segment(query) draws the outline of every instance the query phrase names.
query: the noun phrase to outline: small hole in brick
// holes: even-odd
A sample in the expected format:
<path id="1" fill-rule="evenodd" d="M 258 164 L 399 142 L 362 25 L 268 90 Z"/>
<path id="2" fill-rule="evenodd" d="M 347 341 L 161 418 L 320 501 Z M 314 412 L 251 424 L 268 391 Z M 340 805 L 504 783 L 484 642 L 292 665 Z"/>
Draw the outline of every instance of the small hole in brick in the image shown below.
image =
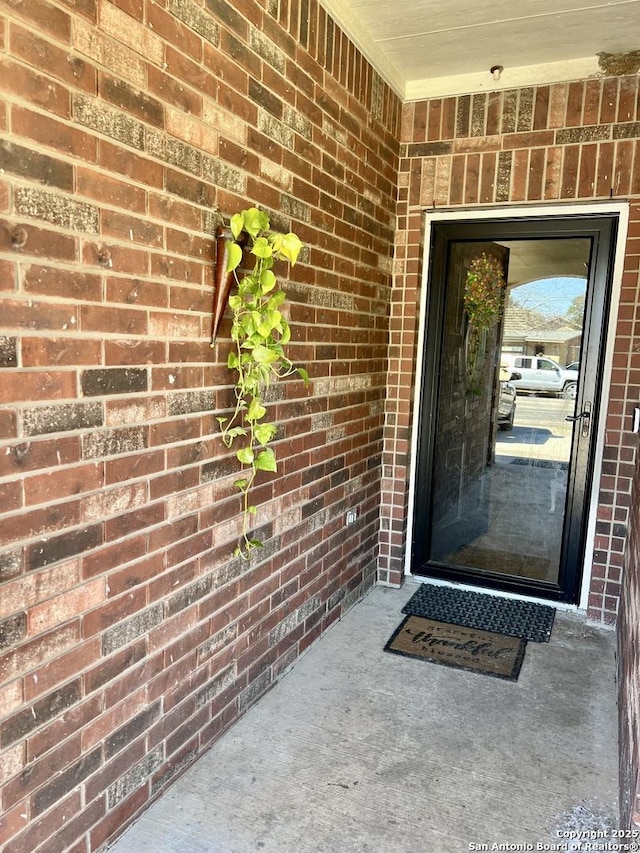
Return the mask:
<path id="1" fill-rule="evenodd" d="M 101 247 L 98 252 L 97 260 L 100 265 L 110 269 L 113 265 L 112 257 L 110 251 L 107 247 Z"/>
<path id="2" fill-rule="evenodd" d="M 24 247 L 27 241 L 28 237 L 27 231 L 21 226 L 16 226 L 11 232 L 11 244 L 14 249 L 20 249 Z"/>

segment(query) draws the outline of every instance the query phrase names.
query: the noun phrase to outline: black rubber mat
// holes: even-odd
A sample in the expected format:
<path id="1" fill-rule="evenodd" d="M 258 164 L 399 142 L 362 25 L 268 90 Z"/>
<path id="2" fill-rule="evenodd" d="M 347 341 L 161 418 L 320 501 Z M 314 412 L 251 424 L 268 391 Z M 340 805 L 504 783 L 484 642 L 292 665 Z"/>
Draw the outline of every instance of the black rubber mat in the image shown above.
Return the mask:
<path id="1" fill-rule="evenodd" d="M 401 611 L 407 614 L 505 635 L 519 637 L 535 642 L 549 642 L 555 616 L 555 608 L 550 606 L 437 585 L 422 584 L 405 605 Z"/>
<path id="2" fill-rule="evenodd" d="M 544 468 L 567 471 L 569 466 L 567 462 L 533 458 L 519 457 L 512 459 L 511 464 L 527 466 L 531 467 Z"/>

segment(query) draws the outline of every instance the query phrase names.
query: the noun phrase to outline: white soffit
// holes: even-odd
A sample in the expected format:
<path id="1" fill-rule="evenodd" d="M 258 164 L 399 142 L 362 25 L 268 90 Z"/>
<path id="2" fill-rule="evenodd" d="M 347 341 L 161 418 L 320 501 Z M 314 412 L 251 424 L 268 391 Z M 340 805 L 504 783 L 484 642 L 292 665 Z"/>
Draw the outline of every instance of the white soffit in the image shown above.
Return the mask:
<path id="1" fill-rule="evenodd" d="M 320 0 L 325 9 L 400 97 L 406 101 L 530 85 L 537 85 L 601 75 L 597 56 L 598 52 L 619 53 L 640 50 L 640 0 L 515 0 L 511 4 L 490 0 L 326 0 Z M 496 65 L 504 67 L 498 81 L 489 71 Z"/>

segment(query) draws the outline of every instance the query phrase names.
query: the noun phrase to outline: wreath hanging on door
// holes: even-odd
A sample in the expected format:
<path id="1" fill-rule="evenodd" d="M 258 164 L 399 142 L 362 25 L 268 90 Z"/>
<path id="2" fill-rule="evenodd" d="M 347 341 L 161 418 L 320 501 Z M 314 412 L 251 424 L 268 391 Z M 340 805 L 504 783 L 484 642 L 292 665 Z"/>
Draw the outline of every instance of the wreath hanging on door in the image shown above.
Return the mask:
<path id="1" fill-rule="evenodd" d="M 465 340 L 465 347 L 467 380 L 472 390 L 480 376 L 485 355 L 488 332 L 498 323 L 502 312 L 505 284 L 503 265 L 498 259 L 484 253 L 471 260 L 465 281 L 463 300 L 463 305 L 467 320 L 467 330 Z"/>

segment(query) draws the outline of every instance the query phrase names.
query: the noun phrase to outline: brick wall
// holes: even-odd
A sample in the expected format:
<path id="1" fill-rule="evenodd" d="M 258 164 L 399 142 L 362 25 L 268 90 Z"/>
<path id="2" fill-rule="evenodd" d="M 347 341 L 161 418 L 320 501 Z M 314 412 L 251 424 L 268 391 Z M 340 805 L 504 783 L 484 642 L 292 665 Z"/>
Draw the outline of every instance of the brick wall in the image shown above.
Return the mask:
<path id="1" fill-rule="evenodd" d="M 605 403 L 607 414 L 603 472 L 598 488 L 599 504 L 595 551 L 587 556 L 592 572 L 588 611 L 592 619 L 613 625 L 618 611 L 621 575 L 637 440 L 629 431 L 632 408 L 640 397 L 640 351 L 634 341 L 637 336 L 636 313 L 639 302 L 640 222 L 640 109 L 639 78 L 635 75 L 408 103 L 403 108 L 396 271 L 396 285 L 392 302 L 389 391 L 383 478 L 381 577 L 393 583 L 401 579 L 406 531 L 410 435 L 423 241 L 423 210 L 443 207 L 462 208 L 513 203 L 552 203 L 618 199 L 631 201 L 630 224 L 615 342 L 615 352 L 610 397 Z"/>
<path id="2" fill-rule="evenodd" d="M 8 853 L 96 850 L 118 831 L 271 685 L 305 648 L 372 584 L 376 573 L 389 302 L 401 106 L 315 0 L 0 0 L 0 503 L 0 846 Z M 215 416 L 231 403 L 224 326 L 215 351 L 210 350 L 214 209 L 227 216 L 251 203 L 266 208 L 276 226 L 294 230 L 308 246 L 288 285 L 293 358 L 309 367 L 311 392 L 293 379 L 271 389 L 270 410 L 278 425 L 279 475 L 264 477 L 258 491 L 260 531 L 267 546 L 249 564 L 231 558 L 240 527 L 235 463 L 216 435 Z M 346 508 L 357 510 L 357 522 L 345 527 Z"/>
<path id="3" fill-rule="evenodd" d="M 625 557 L 620 615 L 617 625 L 618 653 L 619 733 L 620 763 L 620 806 L 622 826 L 640 828 L 640 602 L 640 474 L 635 475 L 632 493 L 632 508 Z"/>

